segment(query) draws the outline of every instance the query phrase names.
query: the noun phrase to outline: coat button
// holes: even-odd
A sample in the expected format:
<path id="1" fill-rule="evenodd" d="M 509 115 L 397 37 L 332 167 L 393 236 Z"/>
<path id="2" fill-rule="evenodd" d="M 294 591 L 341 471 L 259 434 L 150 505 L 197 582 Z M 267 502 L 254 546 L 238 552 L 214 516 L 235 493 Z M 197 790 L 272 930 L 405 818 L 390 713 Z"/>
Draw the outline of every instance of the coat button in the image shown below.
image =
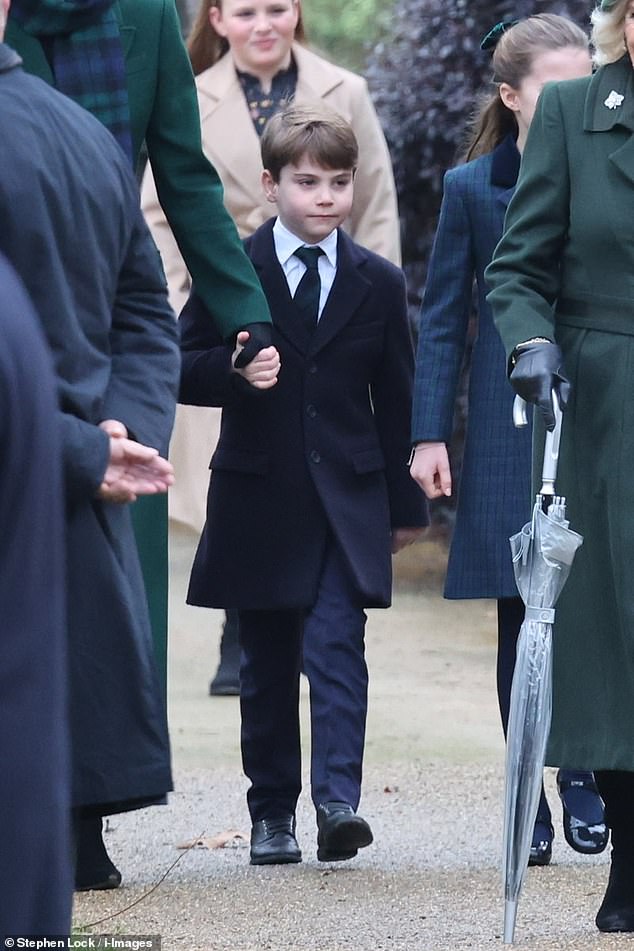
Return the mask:
<path id="1" fill-rule="evenodd" d="M 306 410 L 308 417 L 312 419 L 316 417 L 317 415 L 317 411 L 316 407 L 312 404 L 309 404 L 306 408 Z"/>
<path id="2" fill-rule="evenodd" d="M 310 458 L 314 463 L 318 463 L 321 461 L 321 457 L 320 453 L 316 450 L 312 450 L 310 453 Z"/>
<path id="3" fill-rule="evenodd" d="M 317 365 L 313 364 L 312 363 L 309 367 L 309 373 L 311 374 L 315 374 L 317 371 Z"/>

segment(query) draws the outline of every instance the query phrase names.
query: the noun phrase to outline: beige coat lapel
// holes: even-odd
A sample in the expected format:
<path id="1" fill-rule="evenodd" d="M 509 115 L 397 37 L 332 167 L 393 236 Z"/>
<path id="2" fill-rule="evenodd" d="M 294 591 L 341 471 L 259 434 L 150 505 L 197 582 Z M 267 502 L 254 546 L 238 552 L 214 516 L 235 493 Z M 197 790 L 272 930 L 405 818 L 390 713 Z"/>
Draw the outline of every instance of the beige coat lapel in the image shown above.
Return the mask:
<path id="1" fill-rule="evenodd" d="M 197 77 L 203 146 L 206 153 L 218 171 L 230 199 L 228 203 L 242 236 L 252 233 L 264 220 L 259 215 L 252 228 L 248 226 L 247 217 L 266 203 L 260 185 L 261 170 L 259 140 L 252 121 L 231 57 L 227 54 L 214 66 Z M 268 210 L 268 215 L 275 215 L 275 208 L 271 205 Z"/>

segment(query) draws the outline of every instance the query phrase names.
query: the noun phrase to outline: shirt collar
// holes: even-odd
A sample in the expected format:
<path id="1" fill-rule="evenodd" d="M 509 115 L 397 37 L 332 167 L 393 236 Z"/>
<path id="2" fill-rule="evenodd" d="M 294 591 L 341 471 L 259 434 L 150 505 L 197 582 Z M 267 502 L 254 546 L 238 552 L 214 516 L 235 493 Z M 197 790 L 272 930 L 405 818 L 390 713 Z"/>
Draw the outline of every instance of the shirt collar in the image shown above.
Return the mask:
<path id="1" fill-rule="evenodd" d="M 273 235 L 277 257 L 284 268 L 298 247 L 306 243 L 292 233 L 281 221 L 278 216 L 273 227 Z M 332 267 L 336 269 L 337 259 L 337 246 L 338 234 L 336 228 L 331 233 L 315 245 L 306 245 L 318 247 L 322 249 Z"/>

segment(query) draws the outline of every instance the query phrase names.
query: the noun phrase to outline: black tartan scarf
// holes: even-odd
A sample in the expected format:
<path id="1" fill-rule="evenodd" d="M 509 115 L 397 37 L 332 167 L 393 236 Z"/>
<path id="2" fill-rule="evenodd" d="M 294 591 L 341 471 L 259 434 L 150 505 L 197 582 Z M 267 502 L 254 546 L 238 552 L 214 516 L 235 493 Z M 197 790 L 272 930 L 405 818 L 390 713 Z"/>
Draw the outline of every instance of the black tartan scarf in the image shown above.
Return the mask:
<path id="1" fill-rule="evenodd" d="M 113 0 L 12 0 L 9 14 L 25 32 L 40 39 L 51 64 L 56 88 L 89 111 L 107 127 L 117 140 L 133 165 L 134 163 L 124 57 L 118 24 L 113 8 Z"/>

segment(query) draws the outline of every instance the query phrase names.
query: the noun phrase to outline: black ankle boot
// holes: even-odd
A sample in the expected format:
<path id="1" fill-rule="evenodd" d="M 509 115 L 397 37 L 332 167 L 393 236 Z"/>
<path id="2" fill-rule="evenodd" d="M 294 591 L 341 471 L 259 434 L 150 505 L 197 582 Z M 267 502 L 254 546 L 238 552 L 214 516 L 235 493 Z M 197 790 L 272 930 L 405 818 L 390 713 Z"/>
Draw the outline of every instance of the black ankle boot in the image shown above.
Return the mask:
<path id="1" fill-rule="evenodd" d="M 78 818 L 76 827 L 77 843 L 77 858 L 75 872 L 75 890 L 80 891 L 113 889 L 119 887 L 122 877 L 119 871 L 110 859 L 106 850 L 102 835 L 102 817 Z"/>
<path id="2" fill-rule="evenodd" d="M 620 855 L 613 850 L 608 884 L 604 898 L 596 917 L 596 924 L 598 929 L 603 932 L 634 932 L 634 863 L 629 855 Z"/>

